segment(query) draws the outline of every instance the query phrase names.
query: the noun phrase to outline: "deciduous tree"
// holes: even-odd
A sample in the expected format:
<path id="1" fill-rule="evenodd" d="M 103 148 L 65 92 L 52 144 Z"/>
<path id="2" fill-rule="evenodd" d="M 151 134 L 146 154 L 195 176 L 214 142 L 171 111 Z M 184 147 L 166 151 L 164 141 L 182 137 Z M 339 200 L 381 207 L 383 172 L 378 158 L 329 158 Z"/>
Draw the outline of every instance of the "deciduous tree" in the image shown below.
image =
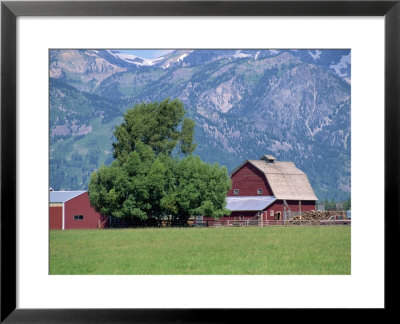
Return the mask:
<path id="1" fill-rule="evenodd" d="M 160 216 L 163 212 L 160 203 L 165 194 L 165 190 L 169 179 L 167 170 L 162 160 L 165 159 L 165 156 L 156 157 L 155 154 L 149 146 L 139 142 L 136 145 L 136 150 L 128 154 L 126 160 L 123 162 L 116 160 L 109 166 L 103 166 L 97 171 L 92 174 L 89 185 L 89 196 L 91 204 L 101 213 L 105 215 L 110 215 L 119 218 L 130 219 L 135 218 L 145 220 L 149 215 Z"/>
<path id="2" fill-rule="evenodd" d="M 203 215 L 217 218 L 229 213 L 225 208 L 225 198 L 231 184 L 225 167 L 221 167 L 217 164 L 211 165 L 201 161 L 199 157 L 190 155 L 194 150 L 193 137 L 194 123 L 191 119 L 183 118 L 185 112 L 180 101 L 167 99 L 160 103 L 140 104 L 125 113 L 123 123 L 114 130 L 117 142 L 113 144 L 115 159 L 110 166 L 103 166 L 92 174 L 89 183 L 89 196 L 91 204 L 102 214 L 127 219 L 132 218 L 144 220 L 151 216 L 155 216 L 159 218 L 164 215 L 172 215 L 175 224 L 185 224 L 191 215 Z M 172 151 L 176 148 L 177 152 L 187 156 L 181 159 L 171 156 Z"/>
<path id="3" fill-rule="evenodd" d="M 114 134 L 117 140 L 113 143 L 114 153 L 114 158 L 122 160 L 126 159 L 127 155 L 136 149 L 136 145 L 140 142 L 150 146 L 156 154 L 165 154 L 170 155 L 176 146 L 180 153 L 187 155 L 193 152 L 196 146 L 193 142 L 194 122 L 188 118 L 184 118 L 185 112 L 182 102 L 178 100 L 172 100 L 166 99 L 162 102 L 142 103 L 137 105 L 133 108 L 128 110 L 123 114 L 124 120 L 122 124 L 116 127 Z"/>
<path id="4" fill-rule="evenodd" d="M 188 156 L 175 164 L 173 168 L 174 180 L 175 185 L 163 199 L 162 204 L 166 211 L 172 214 L 175 223 L 179 224 L 186 223 L 189 217 L 193 215 L 202 215 L 217 218 L 230 213 L 225 207 L 226 201 L 226 192 L 230 189 L 231 184 L 226 167 L 221 167 L 216 163 L 211 165 L 201 161 L 199 157 L 192 156 Z"/>

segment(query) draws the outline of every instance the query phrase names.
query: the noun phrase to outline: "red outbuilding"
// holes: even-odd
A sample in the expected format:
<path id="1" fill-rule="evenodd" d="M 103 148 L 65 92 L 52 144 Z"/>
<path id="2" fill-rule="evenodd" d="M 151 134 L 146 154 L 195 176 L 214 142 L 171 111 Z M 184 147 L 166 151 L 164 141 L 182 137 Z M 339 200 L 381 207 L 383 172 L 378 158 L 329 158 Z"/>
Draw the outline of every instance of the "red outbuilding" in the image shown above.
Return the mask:
<path id="1" fill-rule="evenodd" d="M 103 216 L 94 209 L 90 204 L 88 193 L 87 191 L 50 191 L 49 224 L 50 229 L 91 229 L 108 227 L 108 218 Z"/>
<path id="2" fill-rule="evenodd" d="M 272 155 L 263 155 L 260 160 L 247 160 L 234 170 L 231 174 L 232 187 L 227 196 L 227 204 L 226 208 L 232 211 L 230 215 L 221 219 L 225 220 L 234 219 L 285 220 L 299 213 L 316 209 L 316 201 L 318 200 L 311 186 L 306 174 L 297 168 L 293 162 L 283 162 L 277 161 Z"/>

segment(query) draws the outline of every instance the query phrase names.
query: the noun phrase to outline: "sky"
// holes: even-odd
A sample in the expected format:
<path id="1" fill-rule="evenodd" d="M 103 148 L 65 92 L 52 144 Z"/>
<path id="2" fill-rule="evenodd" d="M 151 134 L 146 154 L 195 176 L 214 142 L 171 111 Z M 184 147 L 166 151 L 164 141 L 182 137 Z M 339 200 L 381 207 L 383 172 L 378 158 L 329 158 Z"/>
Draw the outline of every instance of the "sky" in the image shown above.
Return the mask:
<path id="1" fill-rule="evenodd" d="M 125 53 L 130 54 L 141 57 L 142 58 L 147 58 L 147 59 L 159 57 L 167 53 L 172 51 L 172 50 L 146 49 L 141 50 L 137 49 L 133 50 L 123 49 L 119 49 L 119 51 Z"/>

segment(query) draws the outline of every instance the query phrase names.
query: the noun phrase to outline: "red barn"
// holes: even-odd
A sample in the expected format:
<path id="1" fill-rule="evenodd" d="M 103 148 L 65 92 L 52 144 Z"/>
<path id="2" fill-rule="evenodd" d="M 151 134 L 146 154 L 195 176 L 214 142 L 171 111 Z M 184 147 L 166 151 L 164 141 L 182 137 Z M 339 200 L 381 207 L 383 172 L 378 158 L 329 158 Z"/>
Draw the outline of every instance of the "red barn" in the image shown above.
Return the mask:
<path id="1" fill-rule="evenodd" d="M 84 229 L 103 228 L 107 226 L 107 218 L 98 213 L 90 204 L 87 191 L 50 191 L 49 222 L 50 229 Z"/>
<path id="2" fill-rule="evenodd" d="M 256 217 L 261 220 L 283 220 L 301 212 L 315 210 L 317 198 L 314 193 L 306 174 L 297 168 L 293 162 L 283 162 L 277 161 L 272 155 L 265 155 L 259 160 L 247 160 L 234 170 L 231 175 L 232 187 L 227 196 L 227 204 L 226 208 L 232 211 L 231 216 L 222 219 L 247 219 Z"/>

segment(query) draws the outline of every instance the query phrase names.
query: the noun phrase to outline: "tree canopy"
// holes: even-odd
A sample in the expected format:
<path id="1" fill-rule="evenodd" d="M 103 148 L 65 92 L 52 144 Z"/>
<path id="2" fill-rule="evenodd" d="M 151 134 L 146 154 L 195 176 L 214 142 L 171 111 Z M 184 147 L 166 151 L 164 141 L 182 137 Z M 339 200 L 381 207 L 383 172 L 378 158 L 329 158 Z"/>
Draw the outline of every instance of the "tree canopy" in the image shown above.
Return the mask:
<path id="1" fill-rule="evenodd" d="M 216 163 L 212 165 L 202 162 L 199 157 L 189 156 L 179 161 L 174 160 L 171 168 L 173 176 L 173 185 L 163 198 L 161 204 L 164 210 L 173 216 L 174 222 L 179 223 L 185 223 L 191 215 L 202 215 L 217 218 L 230 213 L 225 207 L 225 201 L 227 191 L 231 188 L 231 184 L 226 167 L 221 167 Z"/>
<path id="2" fill-rule="evenodd" d="M 194 122 L 190 119 L 183 117 L 185 113 L 182 103 L 177 100 L 171 101 L 167 99 L 160 103 L 140 104 L 129 110 L 124 115 L 124 122 L 116 128 L 115 134 L 117 142 L 113 143 L 115 160 L 108 166 L 102 166 L 91 175 L 89 185 L 89 198 L 91 203 L 101 214 L 124 219 L 139 219 L 144 220 L 151 216 L 159 218 L 165 215 L 171 215 L 174 224 L 185 224 L 191 215 L 202 215 L 216 218 L 230 213 L 225 208 L 225 202 L 226 194 L 231 185 L 227 169 L 216 164 L 211 165 L 201 161 L 199 157 L 191 155 L 195 148 L 193 141 Z M 188 155 L 181 159 L 172 156 L 172 151 L 176 148 L 181 154 Z"/>
<path id="3" fill-rule="evenodd" d="M 135 151 L 136 147 L 139 142 L 149 146 L 155 151 L 156 155 L 161 154 L 170 154 L 176 146 L 179 153 L 186 155 L 192 153 L 196 146 L 193 142 L 193 137 L 195 122 L 188 118 L 184 118 L 185 112 L 182 101 L 166 99 L 162 102 L 142 103 L 137 105 L 133 108 L 128 110 L 123 114 L 124 120 L 122 124 L 116 127 L 114 134 L 117 140 L 113 145 L 115 158 L 124 160 L 130 152 Z"/>
<path id="4" fill-rule="evenodd" d="M 164 195 L 164 191 L 168 182 L 168 171 L 162 161 L 163 157 L 155 157 L 155 154 L 150 147 L 139 142 L 136 147 L 136 150 L 128 154 L 126 161 L 122 162 L 116 159 L 110 166 L 101 166 L 98 171 L 93 173 L 90 180 L 89 187 L 90 202 L 98 211 L 104 215 L 110 215 L 119 218 L 131 218 L 146 219 L 148 215 L 160 216 L 162 212 L 160 202 Z"/>

